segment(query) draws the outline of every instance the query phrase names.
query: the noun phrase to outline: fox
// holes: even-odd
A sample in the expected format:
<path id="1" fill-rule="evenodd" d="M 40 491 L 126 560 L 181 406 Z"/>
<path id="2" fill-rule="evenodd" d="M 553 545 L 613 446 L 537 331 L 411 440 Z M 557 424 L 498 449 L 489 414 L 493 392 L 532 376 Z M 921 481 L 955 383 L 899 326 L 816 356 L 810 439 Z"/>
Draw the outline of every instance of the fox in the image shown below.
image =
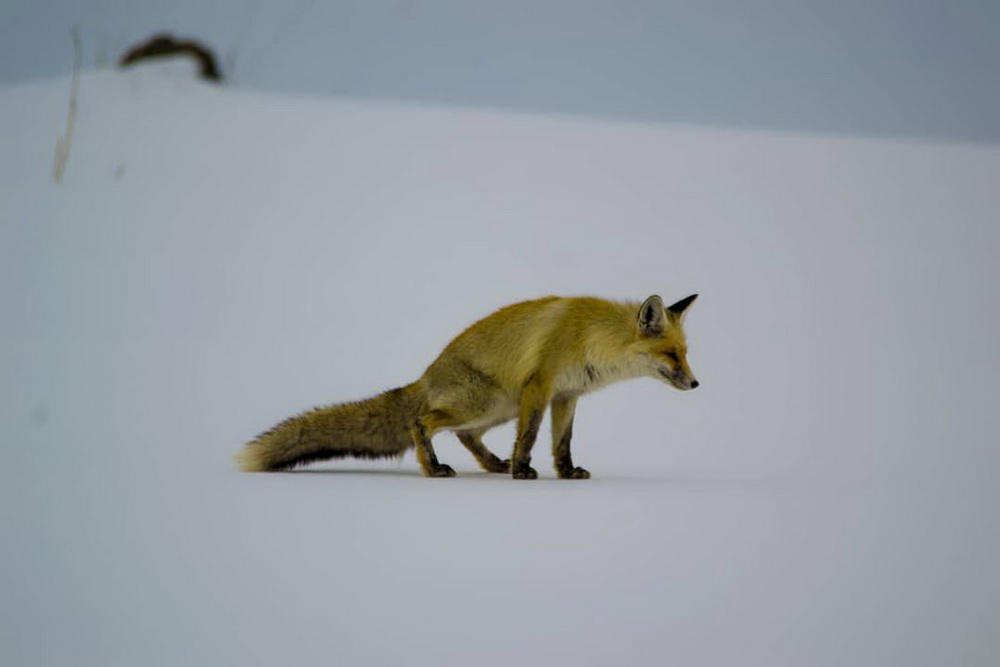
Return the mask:
<path id="1" fill-rule="evenodd" d="M 486 472 L 508 474 L 518 480 L 538 479 L 537 470 L 531 466 L 531 455 L 546 408 L 550 414 L 554 468 L 559 479 L 590 479 L 590 471 L 574 465 L 570 446 L 577 399 L 616 382 L 649 376 L 684 392 L 700 386 L 688 363 L 684 321 L 697 293 L 666 306 L 658 294 L 641 302 L 613 301 L 595 297 L 547 297 L 511 304 L 472 324 L 449 343 L 418 380 L 367 399 L 315 408 L 284 420 L 247 443 L 236 456 L 239 467 L 246 472 L 283 471 L 318 461 L 348 457 L 374 459 L 400 457 L 412 447 L 424 476 L 435 478 L 454 477 L 456 470 L 438 460 L 431 440 L 438 434 L 451 430 Z M 482 438 L 488 430 L 516 419 L 516 436 L 511 457 L 503 460 L 484 445 Z"/>

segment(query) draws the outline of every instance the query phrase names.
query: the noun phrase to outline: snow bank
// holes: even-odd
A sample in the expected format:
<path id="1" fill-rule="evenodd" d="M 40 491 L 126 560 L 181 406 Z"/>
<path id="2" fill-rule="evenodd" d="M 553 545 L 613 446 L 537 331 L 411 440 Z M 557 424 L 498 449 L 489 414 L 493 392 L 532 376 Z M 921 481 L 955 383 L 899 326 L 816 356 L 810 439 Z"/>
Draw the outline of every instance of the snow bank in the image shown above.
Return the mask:
<path id="1" fill-rule="evenodd" d="M 988 665 L 1000 658 L 997 502 L 998 292 L 1000 148 L 712 130 L 447 109 L 264 96 L 197 83 L 184 66 L 167 66 L 84 74 L 74 142 L 62 185 L 51 182 L 52 148 L 65 123 L 68 79 L 0 89 L 0 357 L 3 435 L 0 643 L 11 664 L 547 664 Z M 535 458 L 545 479 L 529 484 L 484 474 L 451 436 L 438 437 L 438 455 L 460 472 L 455 480 L 423 480 L 412 457 L 400 463 L 338 463 L 283 475 L 238 475 L 230 458 L 244 441 L 281 418 L 314 404 L 353 399 L 413 380 L 462 326 L 506 303 L 550 293 L 642 298 L 654 292 L 670 299 L 702 294 L 688 320 L 690 360 L 703 386 L 685 395 L 648 380 L 617 386 L 580 402 L 574 456 L 595 474 L 586 484 L 555 481 L 541 441 Z M 513 433 L 503 428 L 486 437 L 494 451 L 508 450 Z"/>

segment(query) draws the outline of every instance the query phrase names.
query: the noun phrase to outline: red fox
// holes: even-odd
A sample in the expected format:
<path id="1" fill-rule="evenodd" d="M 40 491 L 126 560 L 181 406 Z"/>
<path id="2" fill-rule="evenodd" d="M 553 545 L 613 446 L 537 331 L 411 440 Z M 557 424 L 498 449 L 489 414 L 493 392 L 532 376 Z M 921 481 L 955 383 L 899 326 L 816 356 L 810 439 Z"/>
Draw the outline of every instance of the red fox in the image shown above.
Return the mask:
<path id="1" fill-rule="evenodd" d="M 686 313 L 698 295 L 691 295 L 667 307 L 656 294 L 640 304 L 587 297 L 547 297 L 510 305 L 479 321 L 454 338 L 417 381 L 366 400 L 317 408 L 287 419 L 250 441 L 236 456 L 243 471 L 279 471 L 325 459 L 352 457 L 373 459 L 399 457 L 411 446 L 426 477 L 453 477 L 456 471 L 438 461 L 431 440 L 439 431 L 453 431 L 486 472 L 511 473 L 515 479 L 536 479 L 537 471 L 530 466 L 531 453 L 546 406 L 551 409 L 554 465 L 560 479 L 588 479 L 591 473 L 573 463 L 569 447 L 577 398 L 617 381 L 646 376 L 656 378 L 682 391 L 699 387 L 686 360 L 687 346 L 682 326 Z M 511 460 L 502 460 L 483 445 L 482 437 L 489 429 L 517 418 L 517 433 Z"/>

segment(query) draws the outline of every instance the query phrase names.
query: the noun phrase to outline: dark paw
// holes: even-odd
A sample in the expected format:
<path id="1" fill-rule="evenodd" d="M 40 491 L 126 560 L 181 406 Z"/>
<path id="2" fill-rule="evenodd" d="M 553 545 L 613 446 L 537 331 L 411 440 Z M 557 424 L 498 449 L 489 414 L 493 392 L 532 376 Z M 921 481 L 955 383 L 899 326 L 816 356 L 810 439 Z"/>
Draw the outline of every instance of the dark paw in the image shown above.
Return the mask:
<path id="1" fill-rule="evenodd" d="M 522 465 L 514 468 L 512 475 L 514 479 L 525 479 L 532 480 L 537 479 L 538 475 L 536 470 L 527 465 Z"/>
<path id="2" fill-rule="evenodd" d="M 590 472 L 581 467 L 573 467 L 575 468 L 560 470 L 558 472 L 558 477 L 561 479 L 589 479 L 591 476 Z"/>
<path id="3" fill-rule="evenodd" d="M 511 473 L 511 463 L 510 459 L 502 460 L 495 458 L 483 467 L 489 472 L 494 473 Z"/>
<path id="4" fill-rule="evenodd" d="M 440 464 L 429 471 L 428 476 L 433 477 L 454 477 L 456 474 L 453 468 L 445 464 Z"/>

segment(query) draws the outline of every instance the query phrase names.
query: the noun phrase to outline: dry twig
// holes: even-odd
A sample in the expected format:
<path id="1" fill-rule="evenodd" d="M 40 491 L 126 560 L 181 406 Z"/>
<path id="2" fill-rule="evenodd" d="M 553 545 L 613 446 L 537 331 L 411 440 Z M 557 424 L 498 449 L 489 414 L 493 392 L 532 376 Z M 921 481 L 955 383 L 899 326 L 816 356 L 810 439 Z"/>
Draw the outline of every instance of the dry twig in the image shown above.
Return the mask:
<path id="1" fill-rule="evenodd" d="M 71 146 L 76 114 L 80 72 L 82 64 L 82 49 L 78 26 L 74 26 L 71 31 L 75 53 L 75 57 L 66 129 L 65 134 L 57 140 L 54 163 L 53 176 L 56 183 L 60 183 L 67 163 Z"/>

